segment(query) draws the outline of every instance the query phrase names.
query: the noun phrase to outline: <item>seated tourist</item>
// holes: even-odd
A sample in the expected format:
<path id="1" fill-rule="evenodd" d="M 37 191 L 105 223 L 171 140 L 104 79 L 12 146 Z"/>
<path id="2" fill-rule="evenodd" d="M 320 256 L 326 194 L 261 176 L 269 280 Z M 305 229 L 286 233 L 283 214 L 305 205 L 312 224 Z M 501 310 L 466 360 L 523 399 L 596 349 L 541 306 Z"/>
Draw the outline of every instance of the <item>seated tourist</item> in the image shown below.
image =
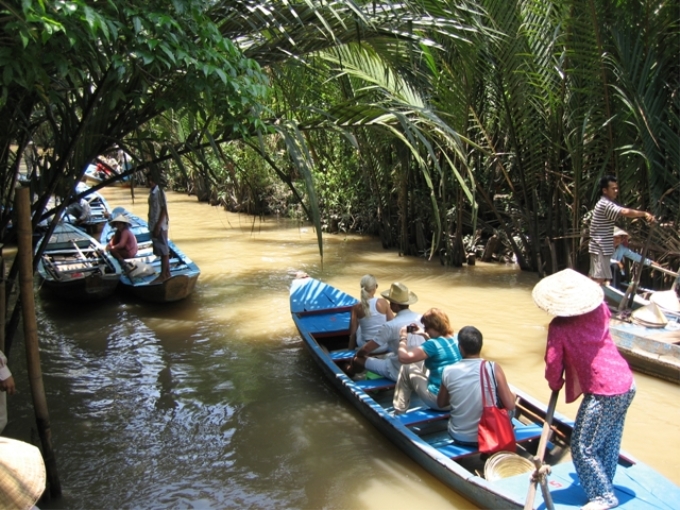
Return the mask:
<path id="1" fill-rule="evenodd" d="M 349 348 L 354 350 L 357 346 L 362 347 L 367 341 L 376 337 L 381 326 L 386 322 L 392 319 L 394 315 L 387 300 L 379 297 L 374 297 L 378 286 L 376 279 L 373 275 L 368 274 L 363 276 L 360 282 L 361 290 L 361 301 L 352 307 L 350 327 L 350 337 Z"/>
<path id="2" fill-rule="evenodd" d="M 407 326 L 401 327 L 398 360 L 402 364 L 396 386 L 393 400 L 394 412 L 398 414 L 406 412 L 409 406 L 411 394 L 413 390 L 429 408 L 442 409 L 448 408 L 448 402 L 443 408 L 437 404 L 437 396 L 440 388 L 442 371 L 448 366 L 462 359 L 447 316 L 441 309 L 433 308 L 424 313 L 421 320 L 423 328 L 419 328 L 415 323 L 411 326 L 417 330 L 413 334 L 424 338 L 425 342 L 411 349 L 407 347 Z"/>
<path id="3" fill-rule="evenodd" d="M 352 361 L 352 371 L 357 372 L 365 369 L 395 381 L 398 377 L 401 364 L 397 357 L 401 327 L 420 321 L 420 315 L 410 310 L 409 306 L 417 302 L 418 298 L 414 293 L 409 291 L 408 287 L 402 283 L 394 282 L 388 290 L 380 294 L 389 301 L 391 310 L 395 313 L 395 317 L 381 326 L 375 339 L 369 340 L 357 353 Z M 424 341 L 422 337 L 411 335 L 412 341 L 418 344 Z M 379 358 L 373 355 L 387 351 L 384 356 Z"/>
<path id="4" fill-rule="evenodd" d="M 443 372 L 441 385 L 437 397 L 437 405 L 441 408 L 450 405 L 451 411 L 448 427 L 449 434 L 458 444 L 477 445 L 478 426 L 482 412 L 482 400 L 480 376 L 480 367 L 483 360 L 480 356 L 483 340 L 481 332 L 473 326 L 467 326 L 458 331 L 458 346 L 463 359 L 458 362 L 446 367 Z M 497 363 L 489 362 L 484 366 L 489 371 L 490 380 L 495 383 L 496 389 L 495 394 L 488 396 L 492 402 L 501 402 L 504 408 L 511 412 L 515 406 L 515 397 L 508 384 L 502 368 Z"/>

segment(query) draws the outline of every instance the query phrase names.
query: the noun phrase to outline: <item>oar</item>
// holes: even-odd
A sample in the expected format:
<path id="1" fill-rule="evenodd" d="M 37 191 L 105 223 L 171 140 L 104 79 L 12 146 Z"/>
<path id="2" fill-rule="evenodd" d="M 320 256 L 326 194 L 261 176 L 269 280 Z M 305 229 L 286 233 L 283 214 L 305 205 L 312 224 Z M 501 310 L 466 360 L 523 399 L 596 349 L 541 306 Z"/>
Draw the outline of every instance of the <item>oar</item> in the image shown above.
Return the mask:
<path id="1" fill-rule="evenodd" d="M 551 395 L 536 455 L 533 459 L 536 469 L 532 480 L 530 484 L 524 508 L 524 510 L 532 510 L 535 497 L 537 480 L 540 480 L 545 505 L 547 509 L 553 510 L 554 506 L 547 486 L 546 478 L 540 472 L 543 465 L 543 460 L 545 455 L 545 451 L 551 429 L 552 421 L 559 393 L 559 390 L 554 390 Z"/>

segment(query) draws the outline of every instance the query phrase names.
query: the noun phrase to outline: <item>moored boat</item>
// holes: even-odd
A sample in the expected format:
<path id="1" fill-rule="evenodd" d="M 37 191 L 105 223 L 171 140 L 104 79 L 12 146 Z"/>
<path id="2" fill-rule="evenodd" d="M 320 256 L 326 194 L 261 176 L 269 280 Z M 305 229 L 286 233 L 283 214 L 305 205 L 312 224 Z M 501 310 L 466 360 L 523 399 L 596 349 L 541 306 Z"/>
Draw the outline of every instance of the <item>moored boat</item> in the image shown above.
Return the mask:
<path id="1" fill-rule="evenodd" d="M 613 339 L 620 353 L 634 370 L 679 384 L 680 384 L 680 323 L 670 320 L 665 327 L 652 327 L 620 320 L 612 319 L 610 323 L 610 331 Z"/>
<path id="2" fill-rule="evenodd" d="M 40 288 L 56 297 L 71 300 L 85 301 L 109 297 L 115 290 L 121 277 L 121 268 L 117 261 L 105 251 L 99 242 L 78 228 L 67 223 L 59 223 L 50 237 L 47 246 L 38 263 L 38 274 L 41 281 Z"/>
<path id="3" fill-rule="evenodd" d="M 168 240 L 170 252 L 170 269 L 171 277 L 164 281 L 159 283 L 155 281 L 160 273 L 161 260 L 153 254 L 150 232 L 146 221 L 128 212 L 123 207 L 117 207 L 111 213 L 112 219 L 122 214 L 130 220 L 130 229 L 137 239 L 138 251 L 134 258 L 125 259 L 136 268 L 122 275 L 121 280 L 122 287 L 142 299 L 155 302 L 171 302 L 181 300 L 189 296 L 194 289 L 200 273 L 198 266 L 172 242 Z M 105 245 L 112 237 L 115 231 L 108 222 L 104 227 L 101 238 Z"/>
<path id="4" fill-rule="evenodd" d="M 406 453 L 446 485 L 479 506 L 486 508 L 524 508 L 533 469 L 504 478 L 498 477 L 490 470 L 484 476 L 486 459 L 474 447 L 455 444 L 447 433 L 448 413 L 419 406 L 417 399 L 413 399 L 408 413 L 395 415 L 391 414 L 394 383 L 385 378 L 357 380 L 351 378 L 340 368 L 353 351 L 348 351 L 350 314 L 351 306 L 358 301 L 350 295 L 312 278 L 299 278 L 291 284 L 290 307 L 293 319 L 312 356 L 331 383 L 377 428 Z M 621 453 L 614 483 L 620 509 L 672 509 L 680 500 L 680 489 L 653 469 L 625 454 Z M 588 502 L 579 484 L 575 469 L 570 459 L 569 442 L 574 424 L 570 419 L 555 413 L 549 447 L 545 460 L 552 467 L 549 484 L 555 509 L 579 508 Z M 515 390 L 518 396 L 516 415 L 513 421 L 518 454 L 527 460 L 535 456 L 547 407 L 521 391 Z M 546 508 L 539 490 L 532 507 Z"/>

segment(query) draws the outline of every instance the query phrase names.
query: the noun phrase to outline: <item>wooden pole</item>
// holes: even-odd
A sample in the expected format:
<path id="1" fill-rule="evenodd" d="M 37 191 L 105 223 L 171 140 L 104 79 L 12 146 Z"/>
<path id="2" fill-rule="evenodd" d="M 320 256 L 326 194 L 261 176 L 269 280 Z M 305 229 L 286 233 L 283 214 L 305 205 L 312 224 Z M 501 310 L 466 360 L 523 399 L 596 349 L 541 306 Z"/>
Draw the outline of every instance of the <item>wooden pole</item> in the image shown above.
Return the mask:
<path id="1" fill-rule="evenodd" d="M 18 244 L 20 297 L 22 306 L 28 377 L 31 389 L 38 431 L 41 440 L 43 457 L 45 462 L 48 482 L 51 496 L 56 497 L 61 495 L 61 489 L 54 452 L 52 447 L 50 422 L 40 363 L 40 359 L 35 308 L 33 276 L 33 254 L 30 198 L 28 187 L 21 187 L 16 189 L 15 202 L 17 217 Z"/>
<path id="2" fill-rule="evenodd" d="M 543 472 L 543 461 L 547 444 L 551 429 L 552 421 L 558 399 L 559 391 L 553 391 L 549 403 L 536 455 L 533 459 L 536 469 L 529 486 L 528 492 L 524 508 L 524 510 L 529 510 L 533 509 L 537 483 L 540 483 L 544 499 L 545 507 L 550 510 L 554 510 L 552 499 L 547 485 L 546 472 Z"/>
<path id="3" fill-rule="evenodd" d="M 616 314 L 621 317 L 624 311 L 629 307 L 629 303 L 633 302 L 636 291 L 638 287 L 642 271 L 647 254 L 649 245 L 653 234 L 655 225 L 653 223 L 650 228 L 649 234 L 641 254 L 640 261 L 635 263 L 634 266 L 636 268 L 634 276 L 627 289 L 620 303 Z"/>

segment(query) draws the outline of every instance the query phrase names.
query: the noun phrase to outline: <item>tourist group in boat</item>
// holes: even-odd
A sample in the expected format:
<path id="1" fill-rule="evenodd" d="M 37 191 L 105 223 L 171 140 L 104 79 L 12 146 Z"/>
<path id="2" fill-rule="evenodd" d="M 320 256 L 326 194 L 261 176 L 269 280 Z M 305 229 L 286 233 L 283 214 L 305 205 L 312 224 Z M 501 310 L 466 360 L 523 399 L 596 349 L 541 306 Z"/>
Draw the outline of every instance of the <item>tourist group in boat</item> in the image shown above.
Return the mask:
<path id="1" fill-rule="evenodd" d="M 376 296 L 378 285 L 372 274 L 361 278 L 361 301 L 351 308 L 350 347 L 356 343 L 358 350 L 346 368 L 348 374 L 358 378 L 367 371 L 395 381 L 392 413 L 396 415 L 407 412 L 412 394 L 416 393 L 421 402 L 433 409 L 451 411 L 447 429 L 454 442 L 463 445 L 477 445 L 479 424 L 483 409 L 482 375 L 488 376 L 493 390 L 489 398 L 511 413 L 515 406 L 515 396 L 500 364 L 482 359 L 483 334 L 476 326 L 464 326 L 455 334 L 447 314 L 437 308 L 429 309 L 421 315 L 410 308 L 419 299 L 404 283 L 392 282 L 389 289 Z M 544 279 L 534 288 L 533 297 L 538 306 L 555 316 L 550 324 L 546 353 L 546 378 L 553 392 L 565 388 L 567 402 L 573 402 L 583 394 L 571 441 L 572 455 L 581 484 L 590 501 L 583 508 L 590 510 L 614 508 L 618 504 L 612 484 L 616 468 L 626 412 L 635 394 L 635 388 L 631 371 L 609 335 L 610 310 L 605 303 L 601 286 L 577 272 L 567 269 Z"/>

